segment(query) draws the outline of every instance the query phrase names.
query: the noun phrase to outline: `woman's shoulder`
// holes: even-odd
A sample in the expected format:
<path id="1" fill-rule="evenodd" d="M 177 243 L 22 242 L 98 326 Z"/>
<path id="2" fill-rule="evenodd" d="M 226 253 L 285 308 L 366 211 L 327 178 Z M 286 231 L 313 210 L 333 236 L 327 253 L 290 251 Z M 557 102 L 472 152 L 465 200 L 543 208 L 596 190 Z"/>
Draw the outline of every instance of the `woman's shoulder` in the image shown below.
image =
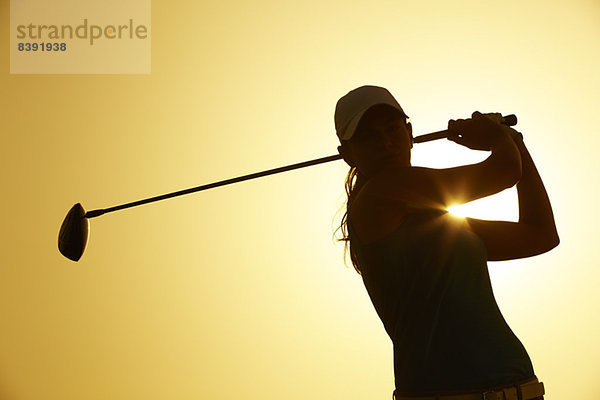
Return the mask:
<path id="1" fill-rule="evenodd" d="M 368 244 L 386 236 L 398 228 L 403 221 L 409 208 L 400 203 L 386 201 L 385 196 L 381 196 L 376 193 L 371 193 L 368 185 L 365 185 L 360 191 L 350 207 L 349 216 L 352 222 L 352 226 L 362 244 Z"/>
<path id="2" fill-rule="evenodd" d="M 360 191 L 359 196 L 367 202 L 401 205 L 406 204 L 418 206 L 425 206 L 426 200 L 424 196 L 417 196 L 420 191 L 418 187 L 426 184 L 425 180 L 421 181 L 418 180 L 419 173 L 415 172 L 419 167 L 409 166 L 392 166 L 381 170 L 366 181 Z"/>
<path id="3" fill-rule="evenodd" d="M 412 182 L 419 173 L 414 171 L 426 169 L 428 168 L 408 166 L 399 166 L 384 169 L 373 176 L 364 181 L 355 198 L 355 202 L 360 212 L 376 210 L 381 210 L 387 217 L 389 212 L 396 216 L 399 213 L 408 213 L 420 210 L 438 210 L 445 209 L 438 202 L 433 202 L 426 196 L 422 195 L 416 186 L 425 186 L 430 182 L 424 181 L 416 185 Z"/>
<path id="4" fill-rule="evenodd" d="M 405 200 L 391 196 L 386 196 L 385 190 L 382 190 L 379 185 L 369 185 L 368 180 L 358 193 L 350 208 L 349 215 L 352 222 L 352 226 L 362 244 L 367 244 L 373 242 L 386 236 L 397 230 L 409 215 L 418 214 L 440 214 L 447 213 L 446 209 L 434 208 L 427 204 L 422 204 L 418 202 Z"/>

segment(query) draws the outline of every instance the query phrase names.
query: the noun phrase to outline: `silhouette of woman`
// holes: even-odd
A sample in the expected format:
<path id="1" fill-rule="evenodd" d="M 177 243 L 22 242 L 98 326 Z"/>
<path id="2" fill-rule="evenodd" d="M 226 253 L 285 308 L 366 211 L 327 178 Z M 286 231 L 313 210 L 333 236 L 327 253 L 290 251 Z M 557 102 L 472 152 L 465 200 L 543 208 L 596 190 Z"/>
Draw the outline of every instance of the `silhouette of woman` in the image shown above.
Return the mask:
<path id="1" fill-rule="evenodd" d="M 491 155 L 481 163 L 444 169 L 435 169 L 411 166 L 412 127 L 400 105 L 386 89 L 373 86 L 363 86 L 349 92 L 338 101 L 335 112 L 336 131 L 341 143 L 337 149 L 351 168 L 346 179 L 347 207 L 341 227 L 354 267 L 361 276 L 374 307 L 393 343 L 395 384 L 393 397 L 398 400 L 484 400 L 497 399 L 516 400 L 543 399 L 544 388 L 535 375 L 531 361 L 524 347 L 505 321 L 495 301 L 487 268 L 487 261 L 507 260 L 533 256 L 546 252 L 558 245 L 559 240 L 550 203 L 541 179 L 519 132 L 500 123 L 502 115 L 474 112 L 470 119 L 448 121 L 449 140 L 472 149 L 491 151 Z M 497 193 L 517 183 L 519 222 L 493 221 L 452 217 L 445 208 Z"/>

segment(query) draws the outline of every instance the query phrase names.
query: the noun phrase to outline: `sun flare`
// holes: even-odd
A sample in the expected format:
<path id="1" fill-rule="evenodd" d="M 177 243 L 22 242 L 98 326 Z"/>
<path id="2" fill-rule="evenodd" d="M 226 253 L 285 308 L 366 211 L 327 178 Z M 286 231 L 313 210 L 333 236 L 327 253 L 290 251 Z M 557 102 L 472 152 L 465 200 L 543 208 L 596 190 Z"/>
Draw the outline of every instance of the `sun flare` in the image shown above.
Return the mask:
<path id="1" fill-rule="evenodd" d="M 452 214 L 459 217 L 467 217 L 490 220 L 518 221 L 518 205 L 515 187 L 503 191 L 495 195 L 462 204 L 449 207 L 448 211 Z"/>

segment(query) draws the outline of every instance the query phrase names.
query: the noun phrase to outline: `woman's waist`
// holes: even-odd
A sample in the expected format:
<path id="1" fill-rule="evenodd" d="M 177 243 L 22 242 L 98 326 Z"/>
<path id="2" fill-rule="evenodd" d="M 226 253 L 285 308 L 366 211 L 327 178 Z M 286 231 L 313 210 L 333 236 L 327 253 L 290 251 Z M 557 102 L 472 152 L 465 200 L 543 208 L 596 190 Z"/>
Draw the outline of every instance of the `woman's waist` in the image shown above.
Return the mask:
<path id="1" fill-rule="evenodd" d="M 467 400 L 494 399 L 521 399 L 525 400 L 542 399 L 545 393 L 544 384 L 533 374 L 524 378 L 516 378 L 512 380 L 501 383 L 478 387 L 466 386 L 462 389 L 454 390 L 444 390 L 428 389 L 416 391 L 407 391 L 397 388 L 392 395 L 395 400 Z"/>

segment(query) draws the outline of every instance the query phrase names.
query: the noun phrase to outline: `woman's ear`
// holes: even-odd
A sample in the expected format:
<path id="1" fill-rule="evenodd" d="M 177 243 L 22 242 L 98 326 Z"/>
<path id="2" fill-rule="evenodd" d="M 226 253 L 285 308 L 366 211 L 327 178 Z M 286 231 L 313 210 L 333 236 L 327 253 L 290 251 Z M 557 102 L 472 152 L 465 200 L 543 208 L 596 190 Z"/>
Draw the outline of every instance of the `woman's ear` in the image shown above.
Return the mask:
<path id="1" fill-rule="evenodd" d="M 344 160 L 349 166 L 354 167 L 355 167 L 355 165 L 354 160 L 353 160 L 349 150 L 348 147 L 343 144 L 337 147 L 338 151 Z"/>

